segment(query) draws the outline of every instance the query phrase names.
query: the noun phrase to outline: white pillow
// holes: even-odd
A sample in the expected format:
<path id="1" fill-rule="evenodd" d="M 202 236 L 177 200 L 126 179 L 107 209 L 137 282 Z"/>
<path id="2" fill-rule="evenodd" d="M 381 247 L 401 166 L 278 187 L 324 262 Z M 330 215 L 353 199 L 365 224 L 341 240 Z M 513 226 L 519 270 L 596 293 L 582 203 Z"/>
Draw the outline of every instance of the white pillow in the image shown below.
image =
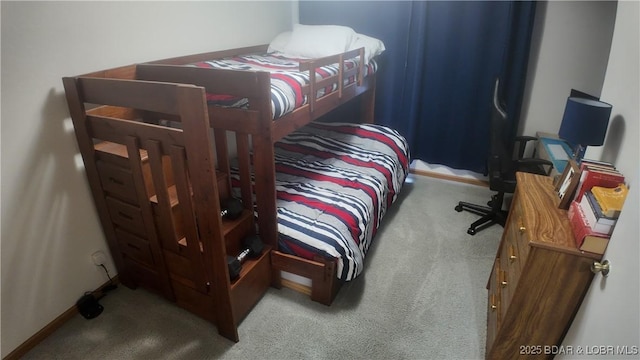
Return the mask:
<path id="1" fill-rule="evenodd" d="M 361 34 L 356 34 L 353 40 L 348 49 L 349 50 L 354 50 L 359 48 L 364 47 L 365 53 L 365 63 L 368 64 L 372 58 L 379 55 L 386 50 L 383 42 L 381 40 Z"/>
<path id="2" fill-rule="evenodd" d="M 273 39 L 269 45 L 267 52 L 271 53 L 272 52 L 284 52 L 286 46 L 289 42 L 291 38 L 291 31 L 287 31 L 279 34 Z"/>
<path id="3" fill-rule="evenodd" d="M 296 57 L 313 58 L 328 56 L 346 52 L 356 34 L 354 30 L 348 27 L 335 25 L 308 25 L 294 24 L 290 39 L 283 52 L 288 55 Z"/>

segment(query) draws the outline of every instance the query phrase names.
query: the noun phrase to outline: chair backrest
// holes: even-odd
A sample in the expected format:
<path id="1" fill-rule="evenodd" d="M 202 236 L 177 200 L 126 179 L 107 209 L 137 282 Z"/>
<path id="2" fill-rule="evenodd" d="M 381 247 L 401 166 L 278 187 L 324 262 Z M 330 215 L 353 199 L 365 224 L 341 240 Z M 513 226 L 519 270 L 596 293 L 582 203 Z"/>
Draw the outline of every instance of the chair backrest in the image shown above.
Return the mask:
<path id="1" fill-rule="evenodd" d="M 513 178 L 513 163 L 512 154 L 514 142 L 504 135 L 508 127 L 508 115 L 501 102 L 500 97 L 500 79 L 496 77 L 493 94 L 491 109 L 490 140 L 490 155 L 488 165 L 488 171 L 490 188 L 497 191 L 504 190 L 504 181 Z"/>

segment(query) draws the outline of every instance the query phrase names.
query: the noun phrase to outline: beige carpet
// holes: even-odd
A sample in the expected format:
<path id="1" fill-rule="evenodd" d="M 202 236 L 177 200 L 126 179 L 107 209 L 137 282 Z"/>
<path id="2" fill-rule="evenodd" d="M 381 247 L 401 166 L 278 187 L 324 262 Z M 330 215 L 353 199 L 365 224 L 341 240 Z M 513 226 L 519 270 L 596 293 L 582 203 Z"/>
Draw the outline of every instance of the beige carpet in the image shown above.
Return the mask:
<path id="1" fill-rule="evenodd" d="M 486 286 L 502 229 L 498 224 L 471 236 L 466 234 L 467 226 L 478 217 L 468 212 L 458 213 L 453 209 L 459 200 L 485 204 L 492 194 L 489 189 L 419 176 L 411 176 L 395 206 L 388 212 L 369 252 L 364 273 L 354 281 L 343 286 L 333 305 L 329 307 L 312 302 L 308 297 L 287 289 L 269 291 L 239 326 L 240 343 L 234 343 L 218 335 L 215 326 L 144 290 L 131 290 L 121 286 L 100 301 L 105 310 L 98 318 L 87 320 L 78 315 L 26 355 L 26 359 L 481 359 L 484 354 L 486 315 Z"/>

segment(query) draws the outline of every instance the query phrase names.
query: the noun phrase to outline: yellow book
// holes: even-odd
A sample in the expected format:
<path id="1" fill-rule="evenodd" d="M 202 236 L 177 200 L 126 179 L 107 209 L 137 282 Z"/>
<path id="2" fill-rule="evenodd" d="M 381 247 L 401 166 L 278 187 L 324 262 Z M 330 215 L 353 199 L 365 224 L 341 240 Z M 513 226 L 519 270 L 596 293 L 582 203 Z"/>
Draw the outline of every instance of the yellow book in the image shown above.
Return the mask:
<path id="1" fill-rule="evenodd" d="M 591 191 L 601 208 L 604 215 L 610 217 L 618 217 L 628 193 L 628 188 L 625 184 L 621 184 L 614 188 L 608 188 L 596 186 L 592 187 Z"/>

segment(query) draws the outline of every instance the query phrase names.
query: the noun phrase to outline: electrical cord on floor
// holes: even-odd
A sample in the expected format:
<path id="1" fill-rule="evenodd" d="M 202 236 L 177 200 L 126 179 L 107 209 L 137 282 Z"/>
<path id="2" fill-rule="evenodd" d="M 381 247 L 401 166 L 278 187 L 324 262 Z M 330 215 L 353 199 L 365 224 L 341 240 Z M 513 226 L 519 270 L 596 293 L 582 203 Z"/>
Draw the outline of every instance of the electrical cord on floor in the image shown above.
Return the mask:
<path id="1" fill-rule="evenodd" d="M 102 290 L 103 293 L 106 293 L 113 290 L 117 288 L 117 285 L 114 283 L 112 278 L 111 278 L 109 273 L 108 270 L 104 264 L 100 264 L 99 266 L 101 266 L 104 270 L 106 274 L 109 279 L 109 285 L 106 285 Z"/>

